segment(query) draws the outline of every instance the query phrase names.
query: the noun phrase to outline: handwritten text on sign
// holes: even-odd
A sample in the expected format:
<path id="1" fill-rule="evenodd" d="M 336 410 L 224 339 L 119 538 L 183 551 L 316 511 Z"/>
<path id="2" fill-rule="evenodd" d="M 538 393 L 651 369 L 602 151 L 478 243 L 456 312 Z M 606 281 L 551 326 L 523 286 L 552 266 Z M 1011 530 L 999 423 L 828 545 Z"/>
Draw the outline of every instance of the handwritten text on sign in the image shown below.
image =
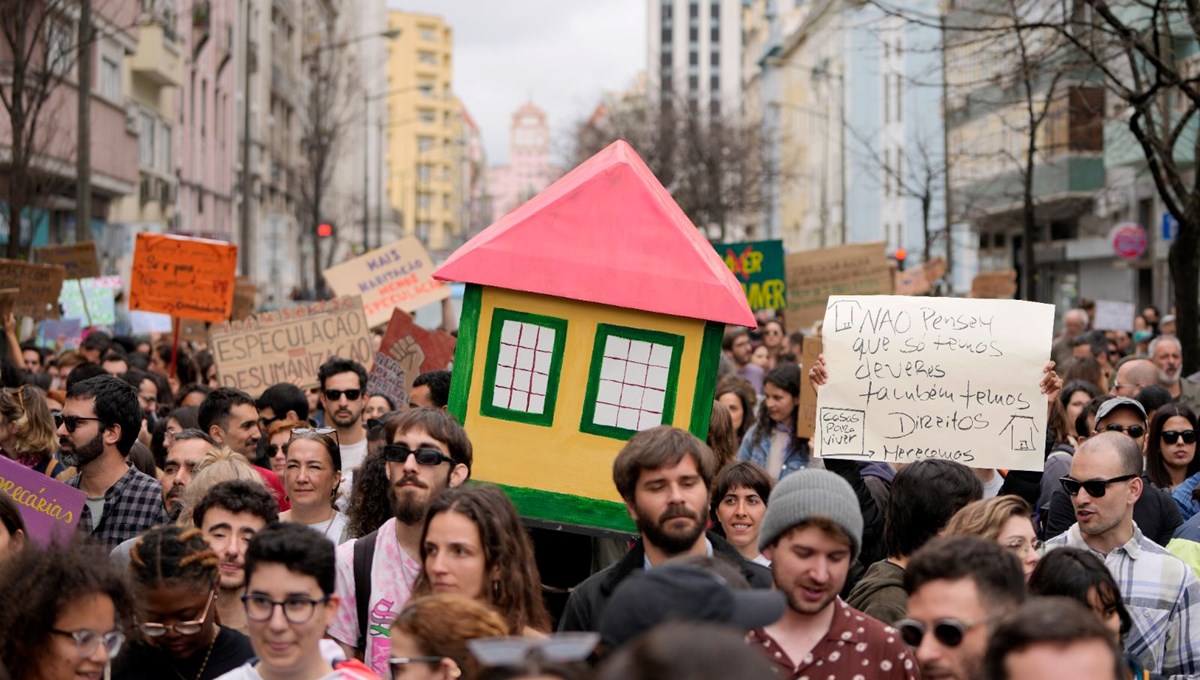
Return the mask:
<path id="1" fill-rule="evenodd" d="M 53 542 L 65 543 L 71 540 L 77 528 L 78 520 L 85 501 L 85 494 L 79 490 L 41 474 L 5 457 L 0 455 L 0 491 L 10 496 L 17 505 L 25 525 L 27 535 L 36 545 L 45 546 Z"/>
<path id="2" fill-rule="evenodd" d="M 294 307 L 258 314 L 244 321 L 223 322 L 210 327 L 209 338 L 221 385 L 240 389 L 256 397 L 273 384 L 298 381 L 315 387 L 318 370 L 322 363 L 334 356 L 355 360 L 370 369 L 374 352 L 359 296 L 353 296 L 314 304 L 306 307 Z"/>
<path id="3" fill-rule="evenodd" d="M 138 233 L 136 239 L 130 282 L 129 309 L 154 312 L 185 318 L 214 322 L 227 320 L 231 315 L 235 272 L 237 264 L 237 247 L 224 242 L 148 233 Z"/>
<path id="4" fill-rule="evenodd" d="M 34 264 L 0 258 L 0 289 L 20 289 L 12 312 L 18 317 L 27 316 L 36 320 L 60 318 L 57 302 L 65 279 L 65 269 L 60 265 Z"/>
<path id="5" fill-rule="evenodd" d="M 359 257 L 326 270 L 325 279 L 339 296 L 361 295 L 368 323 L 372 328 L 390 322 L 393 308 L 398 308 L 411 312 L 429 303 L 447 298 L 451 294 L 448 286 L 432 279 L 433 266 L 431 258 L 417 238 L 407 237 L 392 244 L 369 252 Z"/>
<path id="6" fill-rule="evenodd" d="M 1053 306 L 1012 300 L 977 300 L 888 296 L 831 296 L 826 312 L 823 337 L 829 380 L 819 391 L 816 448 L 821 456 L 906 464 L 931 457 L 952 460 L 972 467 L 1043 470 L 1047 408 L 1039 384 L 1052 340 Z"/>

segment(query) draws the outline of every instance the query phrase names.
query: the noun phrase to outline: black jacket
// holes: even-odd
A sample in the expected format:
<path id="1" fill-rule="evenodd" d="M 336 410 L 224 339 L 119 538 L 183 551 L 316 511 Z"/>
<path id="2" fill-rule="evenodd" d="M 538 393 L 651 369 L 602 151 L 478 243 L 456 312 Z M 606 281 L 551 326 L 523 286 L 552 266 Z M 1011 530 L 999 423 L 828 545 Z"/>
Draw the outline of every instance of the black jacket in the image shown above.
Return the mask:
<path id="1" fill-rule="evenodd" d="M 644 569 L 645 551 L 640 537 L 628 552 L 615 564 L 594 574 L 575 587 L 569 597 L 559 624 L 559 631 L 598 631 L 601 616 L 612 594 L 620 583 L 635 572 Z M 715 533 L 709 532 L 705 535 L 712 544 L 714 556 L 720 556 L 735 563 L 753 588 L 772 588 L 772 579 L 770 570 L 760 565 L 745 560 L 732 545 Z"/>

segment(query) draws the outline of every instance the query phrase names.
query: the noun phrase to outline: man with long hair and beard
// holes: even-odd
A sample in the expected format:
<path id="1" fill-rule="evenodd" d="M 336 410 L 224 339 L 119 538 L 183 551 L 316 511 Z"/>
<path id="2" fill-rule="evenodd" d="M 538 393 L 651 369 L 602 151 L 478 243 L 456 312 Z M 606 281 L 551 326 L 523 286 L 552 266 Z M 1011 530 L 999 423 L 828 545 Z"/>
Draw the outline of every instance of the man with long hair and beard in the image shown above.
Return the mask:
<path id="1" fill-rule="evenodd" d="M 763 567 L 745 560 L 732 545 L 716 534 L 705 532 L 709 501 L 709 491 L 718 466 L 715 455 L 707 445 L 688 432 L 667 426 L 661 426 L 634 434 L 612 464 L 614 482 L 638 528 L 640 536 L 630 551 L 615 564 L 585 580 L 572 591 L 560 622 L 560 631 L 596 631 L 603 611 L 616 587 L 636 571 L 656 566 L 674 557 L 688 555 L 708 555 L 726 559 L 739 568 L 753 587 L 771 588 L 770 572 Z"/>
<path id="2" fill-rule="evenodd" d="M 160 482 L 129 465 L 126 459 L 139 433 L 143 416 L 137 392 L 132 386 L 113 376 L 103 375 L 77 382 L 68 389 L 63 410 L 56 418 L 62 463 L 79 471 L 67 484 L 85 492 L 86 501 L 78 523 L 79 531 L 112 548 L 151 527 L 168 522 Z"/>
<path id="3" fill-rule="evenodd" d="M 336 593 L 340 601 L 328 634 L 340 644 L 348 655 L 358 655 L 381 677 L 391 677 L 389 625 L 407 603 L 420 570 L 420 540 L 426 512 L 432 498 L 440 491 L 465 483 L 471 474 L 472 446 L 463 428 L 445 411 L 420 408 L 388 420 L 386 427 L 386 444 L 382 449 L 393 497 L 394 516 L 373 533 L 343 544 L 337 550 Z"/>

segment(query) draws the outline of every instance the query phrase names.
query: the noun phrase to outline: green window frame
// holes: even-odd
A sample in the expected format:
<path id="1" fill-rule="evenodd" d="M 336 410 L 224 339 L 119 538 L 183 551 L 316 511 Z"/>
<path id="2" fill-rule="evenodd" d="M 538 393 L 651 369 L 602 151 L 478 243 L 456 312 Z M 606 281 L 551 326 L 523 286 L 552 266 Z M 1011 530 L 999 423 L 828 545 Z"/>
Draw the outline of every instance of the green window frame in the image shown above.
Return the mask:
<path id="1" fill-rule="evenodd" d="M 492 316 L 480 411 L 483 416 L 546 427 L 552 427 L 565 346 L 568 322 L 564 319 L 496 307 Z"/>
<path id="2" fill-rule="evenodd" d="M 587 433 L 626 441 L 642 429 L 673 422 L 677 393 L 678 376 L 685 337 L 676 334 L 599 323 L 594 342 L 580 430 Z"/>

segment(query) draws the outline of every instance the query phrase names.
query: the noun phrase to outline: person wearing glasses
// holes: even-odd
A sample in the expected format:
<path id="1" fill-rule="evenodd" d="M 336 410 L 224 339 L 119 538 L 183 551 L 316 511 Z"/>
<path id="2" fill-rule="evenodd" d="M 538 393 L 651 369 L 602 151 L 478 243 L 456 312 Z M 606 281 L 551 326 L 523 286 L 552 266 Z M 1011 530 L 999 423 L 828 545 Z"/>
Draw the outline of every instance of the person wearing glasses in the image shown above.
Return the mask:
<path id="1" fill-rule="evenodd" d="M 960 509 L 950 520 L 941 534 L 945 536 L 972 535 L 991 540 L 1014 554 L 1021 563 L 1025 578 L 1029 578 L 1040 559 L 1041 542 L 1037 539 L 1032 520 L 1033 510 L 1025 500 L 1016 495 L 1006 495 L 973 502 Z"/>
<path id="2" fill-rule="evenodd" d="M 0 565 L 0 666 L 18 680 L 98 680 L 104 678 L 111 660 L 119 654 L 133 621 L 133 602 L 125 576 L 100 547 L 93 544 L 75 543 L 69 546 L 25 550 Z"/>
<path id="3" fill-rule="evenodd" d="M 339 600 L 335 592 L 335 557 L 333 544 L 316 531 L 300 524 L 280 522 L 258 531 L 250 541 L 245 558 L 246 587 L 242 599 L 255 657 L 221 676 L 221 680 L 273 680 L 287 678 L 330 680 L 374 680 L 377 676 L 357 660 L 329 659 L 321 644 L 327 626 L 332 621 Z"/>
<path id="4" fill-rule="evenodd" d="M 813 468 L 797 470 L 779 482 L 772 492 L 759 537 L 761 553 L 770 560 L 774 587 L 786 596 L 787 606 L 777 622 L 749 631 L 747 643 L 763 652 L 784 678 L 818 677 L 849 678 L 859 674 L 873 678 L 915 680 L 919 677 L 914 658 L 897 637 L 893 629 L 844 603 L 839 596 L 862 546 L 863 518 L 853 486 L 834 472 Z"/>
<path id="5" fill-rule="evenodd" d="M 325 415 L 325 425 L 335 429 L 337 442 L 340 448 L 344 470 L 351 473 L 361 465 L 367 454 L 367 443 L 363 415 L 368 399 L 366 391 L 367 375 L 365 367 L 356 361 L 335 357 L 325 362 L 319 369 L 318 378 L 321 387 L 320 402 Z M 347 494 L 352 487 L 348 478 L 344 490 Z"/>
<path id="6" fill-rule="evenodd" d="M 1151 422 L 1146 449 L 1146 479 L 1155 486 L 1169 491 L 1179 486 L 1200 471 L 1200 459 L 1196 455 L 1197 433 L 1197 416 L 1191 409 L 1181 403 L 1168 403 L 1156 411 Z"/>
<path id="7" fill-rule="evenodd" d="M 383 677 L 388 677 L 389 640 L 386 627 L 409 600 L 420 569 L 420 548 L 426 513 L 434 496 L 442 490 L 460 486 L 469 479 L 472 460 L 472 447 L 466 433 L 453 417 L 444 411 L 421 408 L 390 417 L 386 426 L 387 443 L 382 450 L 392 497 L 394 516 L 372 533 L 337 547 L 337 613 L 327 633 L 343 647 L 347 655 L 360 655 L 374 672 Z"/>
<path id="8" fill-rule="evenodd" d="M 78 521 L 79 531 L 106 545 L 110 549 L 151 527 L 168 522 L 160 482 L 129 465 L 126 459 L 138 435 L 143 420 L 136 389 L 119 379 L 105 374 L 75 383 L 69 388 L 57 431 L 63 464 L 79 470 L 67 483 L 85 493 L 85 504 Z"/>
<path id="9" fill-rule="evenodd" d="M 1142 450 L 1134 441 L 1121 432 L 1103 432 L 1087 439 L 1074 454 L 1069 476 L 1059 481 L 1074 506 L 1077 521 L 1067 532 L 1048 541 L 1047 550 L 1068 546 L 1087 550 L 1101 558 L 1117 580 L 1123 598 L 1136 623 L 1126 639 L 1126 651 L 1152 673 L 1168 676 L 1189 676 L 1200 673 L 1200 647 L 1195 646 L 1195 631 L 1200 625 L 1200 582 L 1187 566 L 1164 548 L 1145 537 L 1133 519 L 1133 506 L 1144 490 Z"/>
<path id="10" fill-rule="evenodd" d="M 211 680 L 239 666 L 255 655 L 246 635 L 217 623 L 216 605 L 220 559 L 198 528 L 169 525 L 148 530 L 135 545 L 130 555 L 130 572 L 134 593 L 138 633 L 113 664 L 112 680 L 126 680 L 172 678 L 187 680 Z"/>
<path id="11" fill-rule="evenodd" d="M 921 677 L 927 680 L 979 680 L 987 643 L 997 623 L 1017 609 L 1026 596 L 1021 567 L 1015 555 L 991 541 L 975 536 L 953 536 L 933 539 L 912 555 L 904 574 L 904 585 L 908 594 L 907 617 L 896 622 L 900 637 L 913 651 L 919 664 Z"/>
<path id="12" fill-rule="evenodd" d="M 319 532 L 336 546 L 346 541 L 347 516 L 337 510 L 335 505 L 342 476 L 342 461 L 333 429 L 296 428 L 292 431 L 285 449 L 285 469 L 283 477 L 292 508 L 280 515 L 281 521 L 303 524 Z"/>

